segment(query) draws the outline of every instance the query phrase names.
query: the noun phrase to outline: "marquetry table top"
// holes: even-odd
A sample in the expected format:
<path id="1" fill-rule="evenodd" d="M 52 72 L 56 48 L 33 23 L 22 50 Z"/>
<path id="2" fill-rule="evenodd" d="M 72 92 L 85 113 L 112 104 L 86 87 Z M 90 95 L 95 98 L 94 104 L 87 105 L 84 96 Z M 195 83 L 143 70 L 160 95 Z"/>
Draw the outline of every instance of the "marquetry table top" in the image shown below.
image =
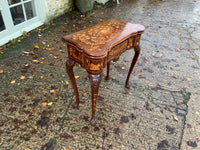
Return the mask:
<path id="1" fill-rule="evenodd" d="M 145 29 L 144 26 L 137 24 L 127 23 L 119 21 L 114 19 L 111 19 L 107 21 L 96 25 L 91 27 L 72 34 L 63 37 L 63 41 L 74 44 L 75 45 L 83 52 L 90 56 L 96 57 L 103 56 L 107 55 L 107 52 L 111 49 L 109 48 L 113 47 L 122 41 L 132 36 L 143 33 Z"/>

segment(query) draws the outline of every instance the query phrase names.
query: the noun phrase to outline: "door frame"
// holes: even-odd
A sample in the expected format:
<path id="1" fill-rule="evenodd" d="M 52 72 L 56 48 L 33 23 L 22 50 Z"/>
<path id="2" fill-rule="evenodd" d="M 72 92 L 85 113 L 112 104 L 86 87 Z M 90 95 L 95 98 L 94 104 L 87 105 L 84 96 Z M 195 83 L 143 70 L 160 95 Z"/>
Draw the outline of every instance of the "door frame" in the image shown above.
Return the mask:
<path id="1" fill-rule="evenodd" d="M 25 31 L 28 32 L 40 26 L 44 23 L 46 19 L 45 10 L 45 6 L 43 0 L 33 0 L 34 2 L 36 14 L 36 16 L 26 21 L 16 25 L 14 25 L 10 10 L 10 8 L 7 0 L 1 0 L 0 2 L 1 8 L 1 12 L 5 26 L 5 30 L 1 31 L 0 34 L 0 46 L 10 41 L 11 40 L 16 38 L 22 35 L 24 30 Z M 11 22 L 12 20 L 12 24 Z"/>

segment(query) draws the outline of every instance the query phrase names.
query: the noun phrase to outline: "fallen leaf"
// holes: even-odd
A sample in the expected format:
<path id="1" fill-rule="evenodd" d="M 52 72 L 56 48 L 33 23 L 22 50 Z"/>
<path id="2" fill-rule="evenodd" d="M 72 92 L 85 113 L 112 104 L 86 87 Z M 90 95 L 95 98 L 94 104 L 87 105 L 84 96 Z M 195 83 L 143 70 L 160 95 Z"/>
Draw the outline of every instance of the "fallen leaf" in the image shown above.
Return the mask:
<path id="1" fill-rule="evenodd" d="M 37 60 L 33 60 L 32 59 L 33 63 L 39 63 L 39 61 Z"/>
<path id="2" fill-rule="evenodd" d="M 47 106 L 47 103 L 45 102 L 41 104 L 44 106 Z"/>
<path id="3" fill-rule="evenodd" d="M 197 138 L 197 142 L 200 142 L 200 138 Z"/>
<path id="4" fill-rule="evenodd" d="M 43 61 L 41 61 L 40 64 L 43 64 Z"/>
<path id="5" fill-rule="evenodd" d="M 123 70 L 125 70 L 125 67 L 120 68 Z"/>
<path id="6" fill-rule="evenodd" d="M 188 51 L 191 51 L 191 49 L 188 49 Z"/>
<path id="7" fill-rule="evenodd" d="M 191 81 L 191 78 L 187 78 L 187 81 Z"/>
<path id="8" fill-rule="evenodd" d="M 54 55 L 54 59 L 57 59 L 59 57 L 55 56 Z"/>
<path id="9" fill-rule="evenodd" d="M 46 105 L 50 106 L 54 103 L 52 102 L 50 102 Z"/>
<path id="10" fill-rule="evenodd" d="M 155 53 L 152 53 L 152 56 L 155 56 Z"/>
<path id="11" fill-rule="evenodd" d="M 34 49 L 39 49 L 39 47 L 40 46 L 36 45 L 35 44 Z"/>
<path id="12" fill-rule="evenodd" d="M 62 53 L 64 53 L 64 51 L 62 50 L 58 50 Z"/>
<path id="13" fill-rule="evenodd" d="M 4 73 L 3 72 L 3 70 L 0 70 L 0 74 Z"/>
<path id="14" fill-rule="evenodd" d="M 56 91 L 54 90 L 50 90 L 50 93 L 54 93 Z"/>
<path id="15" fill-rule="evenodd" d="M 38 128 L 39 127 L 35 126 L 34 129 L 37 130 Z"/>
<path id="16" fill-rule="evenodd" d="M 175 121 L 179 121 L 178 120 L 177 116 L 173 116 L 173 118 Z"/>
<path id="17" fill-rule="evenodd" d="M 12 83 L 10 84 L 13 84 L 17 81 L 14 80 L 10 82 Z"/>
<path id="18" fill-rule="evenodd" d="M 32 150 L 28 148 L 27 148 L 24 150 Z"/>
<path id="19" fill-rule="evenodd" d="M 23 80 L 27 77 L 24 76 L 21 76 L 20 79 Z"/>
<path id="20" fill-rule="evenodd" d="M 183 48 L 180 48 L 180 50 L 183 50 Z"/>
<path id="21" fill-rule="evenodd" d="M 199 116 L 200 114 L 199 112 L 195 112 L 197 113 L 195 114 Z"/>
<path id="22" fill-rule="evenodd" d="M 69 82 L 68 81 L 65 82 L 68 86 Z"/>
<path id="23" fill-rule="evenodd" d="M 164 56 L 162 55 L 164 54 L 160 54 L 160 57 Z"/>
<path id="24" fill-rule="evenodd" d="M 33 55 L 36 54 L 32 51 L 30 51 L 29 54 Z"/>
<path id="25" fill-rule="evenodd" d="M 105 108 L 108 108 L 109 107 L 108 103 L 106 106 L 105 104 Z"/>
<path id="26" fill-rule="evenodd" d="M 116 78 L 114 77 L 112 77 L 112 80 L 116 80 Z"/>
<path id="27" fill-rule="evenodd" d="M 140 73 L 138 73 L 138 76 L 142 76 L 142 74 Z"/>
<path id="28" fill-rule="evenodd" d="M 41 79 L 45 78 L 43 77 L 45 76 L 40 76 Z"/>
<path id="29" fill-rule="evenodd" d="M 76 79 L 80 77 L 78 75 L 74 77 L 76 78 Z"/>
<path id="30" fill-rule="evenodd" d="M 172 77 L 177 78 L 177 76 L 175 75 Z"/>
<path id="31" fill-rule="evenodd" d="M 86 92 L 85 92 L 81 95 L 86 96 Z"/>
<path id="32" fill-rule="evenodd" d="M 43 60 L 46 58 L 42 57 L 40 58 Z"/>
<path id="33" fill-rule="evenodd" d="M 66 148 L 66 150 L 71 150 L 68 148 Z"/>
<path id="34" fill-rule="evenodd" d="M 35 67 L 32 67 L 31 70 L 34 71 L 35 69 Z"/>

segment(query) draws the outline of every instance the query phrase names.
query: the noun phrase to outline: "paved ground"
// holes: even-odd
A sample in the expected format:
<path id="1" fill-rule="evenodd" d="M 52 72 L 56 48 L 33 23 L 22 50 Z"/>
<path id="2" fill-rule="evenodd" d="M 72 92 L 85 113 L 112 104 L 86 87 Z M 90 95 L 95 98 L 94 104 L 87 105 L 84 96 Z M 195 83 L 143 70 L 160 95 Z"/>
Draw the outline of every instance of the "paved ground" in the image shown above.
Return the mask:
<path id="1" fill-rule="evenodd" d="M 97 149 L 130 150 L 134 149 L 141 150 L 145 149 L 172 150 L 179 149 L 183 150 L 192 149 L 200 149 L 200 107 L 199 103 L 200 91 L 200 76 L 198 58 L 195 54 L 199 54 L 200 50 L 200 2 L 196 0 L 171 0 L 167 1 L 153 0 L 124 1 L 118 6 L 108 5 L 101 7 L 85 17 L 74 12 L 57 19 L 49 24 L 38 29 L 28 34 L 26 39 L 0 51 L 0 149 L 35 150 L 39 149 L 44 150 L 74 150 Z M 86 72 L 77 64 L 74 69 L 79 89 L 81 101 L 81 107 L 77 110 L 72 108 L 71 104 L 75 100 L 75 96 L 67 75 L 65 71 L 65 62 L 67 58 L 66 51 L 66 45 L 62 43 L 60 39 L 64 35 L 77 31 L 108 19 L 114 18 L 129 22 L 143 24 L 146 28 L 146 32 L 142 35 L 141 44 L 142 52 L 130 80 L 131 86 L 130 91 L 124 88 L 125 79 L 134 51 L 130 50 L 121 56 L 119 62 L 111 64 L 111 79 L 108 81 L 103 80 L 101 84 L 97 105 L 96 115 L 99 123 L 94 127 L 89 124 L 91 113 L 90 86 Z M 142 76 L 137 76 L 139 72 Z"/>

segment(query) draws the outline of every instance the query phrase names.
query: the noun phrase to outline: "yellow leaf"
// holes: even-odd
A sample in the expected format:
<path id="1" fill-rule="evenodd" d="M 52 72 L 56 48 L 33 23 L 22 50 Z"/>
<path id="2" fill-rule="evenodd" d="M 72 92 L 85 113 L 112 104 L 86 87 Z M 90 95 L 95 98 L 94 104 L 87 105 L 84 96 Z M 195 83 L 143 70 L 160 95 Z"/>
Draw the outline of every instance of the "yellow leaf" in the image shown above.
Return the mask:
<path id="1" fill-rule="evenodd" d="M 54 93 L 56 91 L 54 90 L 50 90 L 50 93 Z"/>
<path id="2" fill-rule="evenodd" d="M 25 64 L 26 67 L 30 65 L 29 64 Z"/>
<path id="3" fill-rule="evenodd" d="M 39 127 L 35 126 L 34 129 L 37 130 L 38 128 Z"/>
<path id="4" fill-rule="evenodd" d="M 32 59 L 33 63 L 39 63 L 39 61 L 37 60 L 33 60 Z"/>
<path id="5" fill-rule="evenodd" d="M 120 68 L 124 70 L 125 70 L 125 67 Z"/>
<path id="6" fill-rule="evenodd" d="M 191 78 L 187 78 L 187 81 L 191 81 Z"/>
<path id="7" fill-rule="evenodd" d="M 50 102 L 46 105 L 50 106 L 54 103 L 52 102 Z"/>
<path id="8" fill-rule="evenodd" d="M 39 78 L 43 79 L 45 77 L 42 76 Z"/>
<path id="9" fill-rule="evenodd" d="M 78 75 L 74 77 L 76 78 L 76 79 L 80 77 Z"/>
<path id="10" fill-rule="evenodd" d="M 4 73 L 3 72 L 3 70 L 0 70 L 0 74 Z"/>
<path id="11" fill-rule="evenodd" d="M 34 46 L 35 49 L 39 49 L 39 46 L 37 45 Z"/>
<path id="12" fill-rule="evenodd" d="M 24 150 L 32 150 L 28 148 L 27 148 Z"/>
<path id="13" fill-rule="evenodd" d="M 160 54 L 160 57 L 164 55 L 162 54 Z"/>
<path id="14" fill-rule="evenodd" d="M 68 81 L 65 82 L 68 86 L 69 82 Z"/>
<path id="15" fill-rule="evenodd" d="M 24 76 L 21 76 L 20 79 L 23 80 L 27 77 Z"/>
<path id="16" fill-rule="evenodd" d="M 41 57 L 42 60 L 44 60 L 44 57 Z"/>
<path id="17" fill-rule="evenodd" d="M 155 56 L 155 53 L 152 53 L 152 56 Z"/>
<path id="18" fill-rule="evenodd" d="M 10 84 L 13 84 L 17 81 L 14 80 L 10 82 L 12 83 Z"/>

